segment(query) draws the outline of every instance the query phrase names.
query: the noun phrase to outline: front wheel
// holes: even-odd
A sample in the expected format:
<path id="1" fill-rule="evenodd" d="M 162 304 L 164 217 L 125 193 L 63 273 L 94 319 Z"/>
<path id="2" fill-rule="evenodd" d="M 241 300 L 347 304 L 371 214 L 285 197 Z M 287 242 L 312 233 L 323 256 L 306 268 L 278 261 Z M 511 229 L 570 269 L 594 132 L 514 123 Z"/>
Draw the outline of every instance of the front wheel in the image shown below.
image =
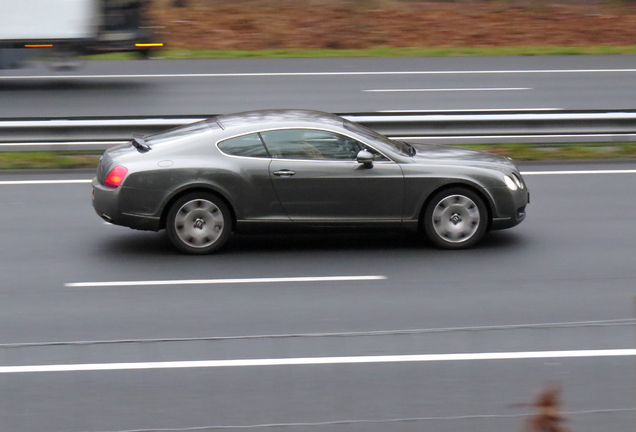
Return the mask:
<path id="1" fill-rule="evenodd" d="M 488 211 L 481 197 L 469 189 L 458 187 L 444 190 L 436 194 L 430 201 L 425 210 L 422 223 L 427 237 L 438 246 L 445 249 L 460 249 L 472 246 L 482 238 L 488 225 Z"/>
<path id="2" fill-rule="evenodd" d="M 194 193 L 185 196 L 177 200 L 172 206 L 167 216 L 166 225 L 169 239 L 176 248 L 185 253 L 202 255 L 217 251 L 225 244 L 231 235 L 232 229 L 232 219 L 229 209 L 223 200 L 212 194 L 206 193 Z"/>

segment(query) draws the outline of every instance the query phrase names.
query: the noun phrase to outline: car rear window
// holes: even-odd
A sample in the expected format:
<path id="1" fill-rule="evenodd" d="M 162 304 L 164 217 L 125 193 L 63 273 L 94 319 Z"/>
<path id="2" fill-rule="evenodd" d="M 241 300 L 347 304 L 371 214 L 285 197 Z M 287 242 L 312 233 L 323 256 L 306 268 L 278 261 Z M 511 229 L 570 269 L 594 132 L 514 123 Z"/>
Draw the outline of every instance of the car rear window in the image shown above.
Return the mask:
<path id="1" fill-rule="evenodd" d="M 220 129 L 220 127 L 214 119 L 210 119 L 193 123 L 146 137 L 145 142 L 152 147 L 154 147 L 174 142 L 184 137 L 188 137 L 202 133 L 208 132 L 215 129 Z"/>
<path id="2" fill-rule="evenodd" d="M 218 143 L 218 148 L 224 153 L 229 155 L 247 157 L 268 158 L 269 156 L 260 138 L 257 133 L 245 135 L 225 140 Z"/>

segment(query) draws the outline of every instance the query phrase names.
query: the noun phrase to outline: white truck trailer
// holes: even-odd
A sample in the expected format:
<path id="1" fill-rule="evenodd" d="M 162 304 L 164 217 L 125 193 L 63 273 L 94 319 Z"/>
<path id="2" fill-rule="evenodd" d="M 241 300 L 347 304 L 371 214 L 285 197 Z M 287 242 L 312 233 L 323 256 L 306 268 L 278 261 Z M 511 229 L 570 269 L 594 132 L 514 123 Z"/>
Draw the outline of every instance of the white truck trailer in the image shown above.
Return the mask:
<path id="1" fill-rule="evenodd" d="M 0 0 L 0 69 L 19 67 L 23 61 L 34 57 L 51 59 L 51 66 L 73 65 L 73 59 L 80 55 L 110 52 L 138 52 L 146 56 L 152 48 L 163 45 L 153 40 L 153 35 L 145 24 L 144 0 Z"/>

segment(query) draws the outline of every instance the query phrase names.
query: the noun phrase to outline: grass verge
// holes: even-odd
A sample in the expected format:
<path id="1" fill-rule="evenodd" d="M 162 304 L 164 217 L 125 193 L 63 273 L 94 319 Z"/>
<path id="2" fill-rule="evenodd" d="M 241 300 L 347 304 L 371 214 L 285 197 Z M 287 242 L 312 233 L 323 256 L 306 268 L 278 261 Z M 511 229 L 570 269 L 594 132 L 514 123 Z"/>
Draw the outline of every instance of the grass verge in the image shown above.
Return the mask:
<path id="1" fill-rule="evenodd" d="M 96 168 L 99 162 L 100 152 L 83 152 L 79 151 L 69 152 L 32 152 L 27 151 L 23 152 L 0 152 L 0 169 L 6 170 L 25 169 L 63 169 L 86 168 Z"/>
<path id="2" fill-rule="evenodd" d="M 621 142 L 619 143 L 602 143 L 552 144 L 520 144 L 516 143 L 504 144 L 465 144 L 456 146 L 491 152 L 510 157 L 518 161 L 570 161 L 617 160 L 636 159 L 636 142 Z M 0 170 L 33 169 L 62 169 L 85 168 L 97 168 L 101 152 L 90 151 L 58 152 L 26 152 L 0 152 Z"/>
<path id="3" fill-rule="evenodd" d="M 237 50 L 203 50 L 181 49 L 166 49 L 154 51 L 153 56 L 165 59 L 199 59 L 222 58 L 314 58 L 337 57 L 432 57 L 455 56 L 528 56 L 561 55 L 615 55 L 636 54 L 636 45 L 628 46 L 597 46 L 575 47 L 540 46 L 536 47 L 501 47 L 479 48 L 428 48 L 424 47 L 398 48 L 385 47 L 364 49 L 278 49 L 247 51 Z M 110 53 L 83 57 L 87 59 L 102 60 L 119 60 L 140 59 L 136 53 Z"/>
<path id="4" fill-rule="evenodd" d="M 636 142 L 618 142 L 614 143 L 587 143 L 565 144 L 521 144 L 517 143 L 503 144 L 465 144 L 458 147 L 462 147 L 485 151 L 510 157 L 518 161 L 574 161 L 597 160 L 619 160 L 632 159 L 636 158 Z"/>

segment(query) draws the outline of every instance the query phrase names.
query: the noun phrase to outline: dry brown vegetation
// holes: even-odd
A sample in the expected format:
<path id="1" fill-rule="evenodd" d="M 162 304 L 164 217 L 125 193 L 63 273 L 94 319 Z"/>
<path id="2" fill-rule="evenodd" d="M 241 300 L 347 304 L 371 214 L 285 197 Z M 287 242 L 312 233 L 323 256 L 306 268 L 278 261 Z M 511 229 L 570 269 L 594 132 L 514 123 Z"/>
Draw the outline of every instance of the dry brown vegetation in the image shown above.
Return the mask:
<path id="1" fill-rule="evenodd" d="M 578 4 L 552 4 L 544 0 L 530 0 L 446 3 L 388 0 L 187 0 L 187 7 L 173 7 L 173 0 L 153 0 L 151 14 L 155 25 L 166 27 L 159 31 L 167 45 L 173 48 L 254 50 L 288 48 L 323 48 L 350 49 L 381 47 L 466 47 L 636 45 L 636 5 L 628 3 Z"/>

